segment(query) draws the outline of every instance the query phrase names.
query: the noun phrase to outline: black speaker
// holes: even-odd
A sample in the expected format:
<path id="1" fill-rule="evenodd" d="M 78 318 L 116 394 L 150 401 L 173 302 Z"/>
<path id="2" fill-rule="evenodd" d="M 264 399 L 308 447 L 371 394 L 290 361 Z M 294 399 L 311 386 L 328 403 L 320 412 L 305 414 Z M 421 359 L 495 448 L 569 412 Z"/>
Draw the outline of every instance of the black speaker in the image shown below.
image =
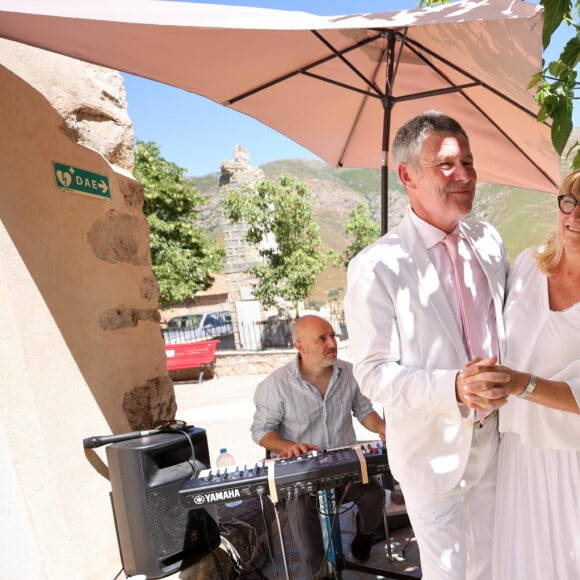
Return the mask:
<path id="1" fill-rule="evenodd" d="M 188 511 L 180 505 L 178 490 L 185 479 L 210 466 L 210 460 L 205 429 L 189 427 L 180 432 L 165 432 L 109 445 L 106 450 L 112 491 L 112 501 L 119 546 L 124 569 L 127 575 L 144 574 L 148 578 L 160 578 L 174 573 L 194 563 L 221 544 L 215 507 Z"/>

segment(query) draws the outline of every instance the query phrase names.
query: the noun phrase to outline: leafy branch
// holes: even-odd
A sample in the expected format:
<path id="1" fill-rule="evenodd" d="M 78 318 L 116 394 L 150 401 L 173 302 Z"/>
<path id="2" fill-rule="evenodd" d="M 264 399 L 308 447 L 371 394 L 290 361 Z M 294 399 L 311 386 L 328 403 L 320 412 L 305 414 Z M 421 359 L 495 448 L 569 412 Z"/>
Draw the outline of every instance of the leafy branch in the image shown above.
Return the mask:
<path id="1" fill-rule="evenodd" d="M 572 114 L 576 91 L 580 88 L 577 78 L 577 66 L 580 56 L 580 31 L 578 23 L 574 19 L 574 14 L 578 14 L 579 2 L 573 3 L 569 0 L 542 0 L 541 4 L 544 8 L 544 22 L 542 40 L 544 51 L 548 48 L 554 34 L 562 24 L 568 25 L 573 31 L 572 35 L 563 48 L 559 58 L 546 64 L 544 60 L 542 71 L 533 76 L 528 88 L 536 88 L 535 98 L 540 107 L 538 114 L 538 119 L 541 123 L 548 118 L 552 120 L 551 137 L 553 145 L 558 154 L 562 155 L 570 137 L 573 127 Z M 570 147 L 567 154 L 568 158 L 572 157 L 572 164 L 574 168 L 580 168 L 580 142 L 576 141 Z"/>

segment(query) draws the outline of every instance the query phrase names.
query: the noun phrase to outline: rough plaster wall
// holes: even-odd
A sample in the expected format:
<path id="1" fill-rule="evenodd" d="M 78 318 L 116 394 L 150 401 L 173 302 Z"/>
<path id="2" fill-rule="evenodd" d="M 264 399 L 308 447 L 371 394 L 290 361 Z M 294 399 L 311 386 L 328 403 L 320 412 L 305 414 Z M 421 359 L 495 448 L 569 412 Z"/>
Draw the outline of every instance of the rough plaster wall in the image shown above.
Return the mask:
<path id="1" fill-rule="evenodd" d="M 0 550 L 12 562 L 15 570 L 28 570 L 29 574 L 0 577 L 99 580 L 114 576 L 120 565 L 108 494 L 109 487 L 100 450 L 82 450 L 82 437 L 146 428 L 175 414 L 174 388 L 168 376 L 157 311 L 158 287 L 151 273 L 147 222 L 142 212 L 143 189 L 124 168 L 132 166 L 132 129 L 126 113 L 122 80 L 119 74 L 7 41 L 0 41 L 0 291 L 4 313 L 0 353 L 0 435 L 6 437 L 0 447 L 1 493 L 0 505 L 2 537 L 12 540 Z M 111 187 L 112 200 L 57 189 L 52 162 L 63 163 L 106 176 Z M 76 138 L 92 147 L 79 146 Z"/>
<path id="2" fill-rule="evenodd" d="M 100 580 L 111 577 L 121 568 L 108 496 L 110 488 L 108 481 L 96 472 L 83 452 L 81 442 L 90 428 L 97 433 L 107 433 L 109 428 L 85 385 L 82 375 L 67 348 L 62 335 L 7 232 L 0 223 L 0 299 L 3 309 L 3 323 L 0 327 L 0 492 L 1 579 L 6 580 L 28 578 L 36 580 Z M 104 455 L 101 450 L 92 457 L 93 464 L 101 461 Z M 34 313 L 34 324 L 29 320 Z"/>
<path id="3" fill-rule="evenodd" d="M 149 427 L 158 420 L 172 417 L 175 411 L 172 384 L 165 370 L 165 357 L 159 332 L 157 308 L 158 290 L 151 272 L 147 221 L 142 212 L 143 194 L 141 185 L 120 168 L 114 170 L 101 156 L 72 142 L 71 136 L 84 135 L 84 142 L 91 136 L 97 139 L 95 148 L 114 162 L 132 162 L 132 133 L 120 74 L 67 58 L 5 41 L 0 46 L 2 61 L 26 80 L 15 88 L 12 102 L 16 108 L 4 121 L 2 131 L 23 137 L 19 144 L 13 143 L 7 154 L 14 160 L 10 167 L 23 169 L 4 176 L 15 192 L 25 190 L 9 203 L 13 212 L 1 215 L 9 231 L 60 328 L 78 365 L 114 432 Z M 68 164 L 109 177 L 112 194 L 111 200 L 56 189 L 52 168 L 52 161 Z M 97 111 L 99 106 L 106 112 L 77 123 L 74 135 L 70 131 L 71 111 L 88 110 Z M 47 95 L 56 101 L 56 110 L 34 89 L 45 86 Z M 30 207 L 34 207 L 39 220 L 31 219 Z M 29 103 L 23 100 L 22 91 L 30 92 Z M 11 103 L 3 97 L 5 112 Z M 119 155 L 129 149 L 131 155 Z M 68 79 L 60 84 L 56 79 Z"/>
<path id="4" fill-rule="evenodd" d="M 36 49 L 17 43 L 3 41 L 0 50 L 7 58 L 3 58 L 12 72 L 24 79 L 47 99 L 61 117 L 60 128 L 72 141 L 90 148 L 100 153 L 112 164 L 131 171 L 134 163 L 133 136 L 132 124 L 128 115 L 126 97 L 122 77 L 118 72 L 52 53 Z"/>

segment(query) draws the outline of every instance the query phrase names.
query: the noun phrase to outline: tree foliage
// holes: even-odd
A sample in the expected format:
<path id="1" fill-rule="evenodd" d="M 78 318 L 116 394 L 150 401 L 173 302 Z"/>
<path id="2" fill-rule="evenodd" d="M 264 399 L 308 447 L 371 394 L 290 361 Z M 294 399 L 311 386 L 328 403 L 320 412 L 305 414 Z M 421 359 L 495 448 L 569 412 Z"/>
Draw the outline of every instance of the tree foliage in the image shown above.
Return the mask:
<path id="1" fill-rule="evenodd" d="M 535 99 L 540 106 L 538 120 L 543 121 L 549 118 L 552 120 L 551 135 L 552 142 L 559 155 L 563 153 L 573 128 L 573 121 L 572 117 L 575 94 L 580 85 L 577 81 L 577 67 L 580 57 L 580 32 L 578 18 L 578 12 L 580 5 L 580 1 L 573 2 L 569 0 L 541 0 L 540 4 L 544 7 L 545 13 L 542 40 L 544 51 L 548 47 L 556 30 L 564 23 L 572 30 L 572 35 L 565 45 L 558 59 L 547 63 L 543 61 L 543 70 L 533 77 L 530 83 L 530 88 L 536 87 Z M 577 141 L 571 145 L 568 156 L 573 158 L 573 168 L 580 168 L 580 143 Z"/>
<path id="2" fill-rule="evenodd" d="M 228 192 L 222 202 L 226 218 L 232 223 L 246 223 L 245 240 L 256 246 L 265 262 L 254 267 L 252 273 L 259 281 L 253 293 L 266 307 L 275 305 L 279 297 L 294 304 L 298 310 L 298 303 L 306 299 L 315 284 L 317 275 L 324 267 L 330 258 L 330 253 L 322 252 L 318 226 L 314 220 L 315 214 L 310 202 L 308 189 L 301 181 L 285 176 L 279 176 L 275 182 L 266 180 L 258 182 L 255 186 L 243 186 Z"/>
<path id="3" fill-rule="evenodd" d="M 368 204 L 361 202 L 349 214 L 349 219 L 344 225 L 344 229 L 346 233 L 351 235 L 354 239 L 347 247 L 342 254 L 342 261 L 345 267 L 346 267 L 352 258 L 367 246 L 379 238 L 381 233 L 381 229 L 380 225 L 372 220 L 371 216 L 371 212 Z"/>
<path id="4" fill-rule="evenodd" d="M 153 142 L 145 143 L 137 140 L 135 151 L 135 161 L 134 174 L 144 187 L 144 212 L 150 225 L 150 243 L 152 258 L 152 269 L 160 288 L 160 305 L 167 305 L 191 298 L 195 292 L 208 288 L 214 282 L 211 273 L 223 270 L 224 251 L 195 224 L 199 219 L 199 207 L 208 202 L 195 188 L 193 181 L 184 176 L 185 170 L 161 157 L 159 147 Z"/>
<path id="5" fill-rule="evenodd" d="M 542 36 L 543 50 L 547 49 L 555 32 L 563 25 L 568 26 L 570 30 L 570 37 L 564 46 L 557 60 L 547 62 L 543 59 L 542 70 L 537 72 L 530 81 L 528 88 L 535 89 L 535 99 L 540 108 L 537 116 L 539 123 L 551 119 L 551 141 L 557 153 L 562 155 L 570 137 L 573 127 L 573 103 L 580 85 L 577 79 L 577 69 L 580 58 L 580 23 L 578 19 L 580 8 L 580 0 L 539 0 L 544 9 L 544 20 Z M 580 168 L 580 141 L 570 144 L 567 155 L 572 158 L 572 164 L 575 169 Z M 447 3 L 451 0 L 420 0 L 420 6 Z"/>

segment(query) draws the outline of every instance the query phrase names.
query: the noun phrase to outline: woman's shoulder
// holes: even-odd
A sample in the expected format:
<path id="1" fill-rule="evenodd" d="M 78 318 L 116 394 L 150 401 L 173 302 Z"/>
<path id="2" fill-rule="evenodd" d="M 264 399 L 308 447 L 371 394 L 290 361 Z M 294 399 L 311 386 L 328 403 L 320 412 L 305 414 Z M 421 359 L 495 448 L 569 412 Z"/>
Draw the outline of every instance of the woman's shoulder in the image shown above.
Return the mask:
<path id="1" fill-rule="evenodd" d="M 540 276 L 542 275 L 538 267 L 535 257 L 538 248 L 534 247 L 528 247 L 520 253 L 509 267 L 508 278 L 508 287 L 513 291 L 517 285 L 519 287 L 527 283 L 536 276 Z"/>
<path id="2" fill-rule="evenodd" d="M 529 247 L 521 251 L 514 260 L 512 264 L 511 269 L 515 270 L 518 269 L 526 269 L 536 265 L 535 256 L 539 248 L 536 247 Z"/>

